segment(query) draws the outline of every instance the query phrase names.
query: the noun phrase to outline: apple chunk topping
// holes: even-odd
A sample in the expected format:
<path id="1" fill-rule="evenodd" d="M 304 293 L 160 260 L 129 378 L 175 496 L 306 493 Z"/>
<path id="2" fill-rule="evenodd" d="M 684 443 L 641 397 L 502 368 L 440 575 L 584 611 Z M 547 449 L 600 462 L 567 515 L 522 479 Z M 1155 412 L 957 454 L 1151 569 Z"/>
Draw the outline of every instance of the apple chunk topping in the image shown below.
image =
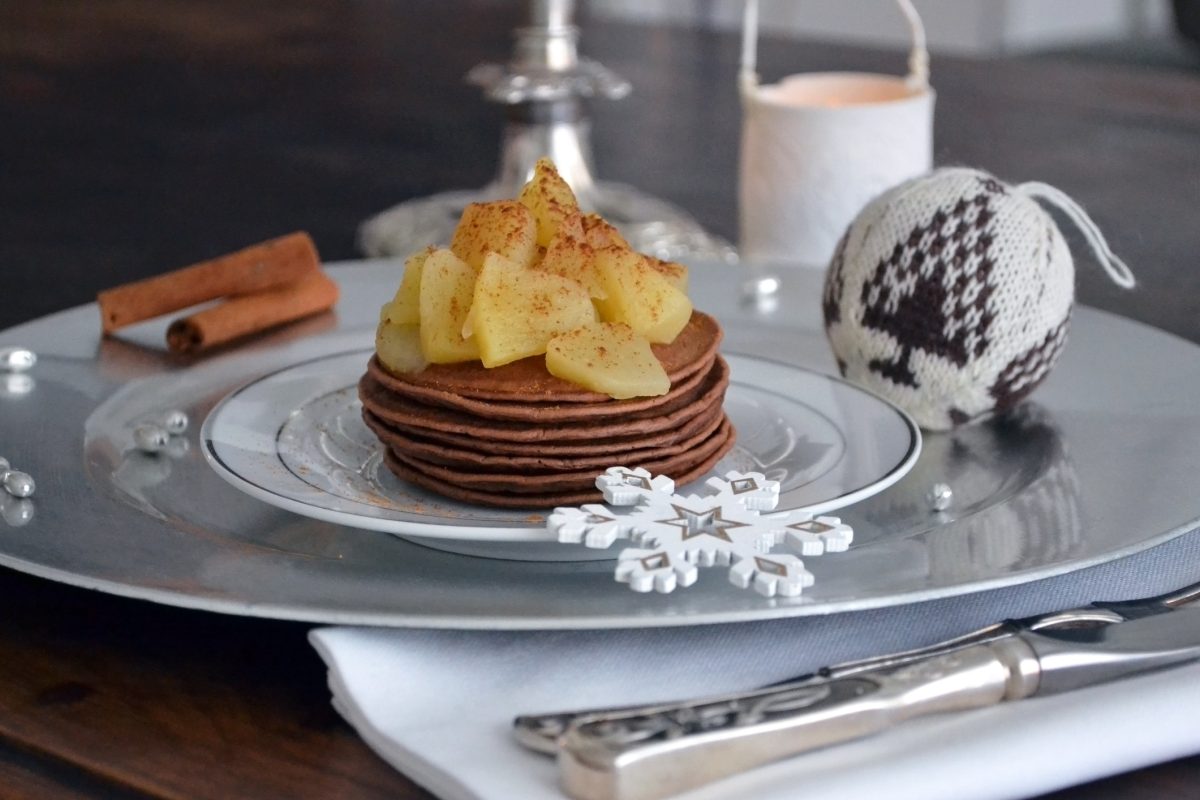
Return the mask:
<path id="1" fill-rule="evenodd" d="M 619 399 L 666 394 L 670 389 L 669 377 L 651 349 L 650 342 L 627 325 L 621 323 L 599 322 L 576 329 L 553 338 L 547 346 L 546 365 L 551 374 L 597 392 Z"/>
<path id="2" fill-rule="evenodd" d="M 692 305 L 688 297 L 657 270 L 647 257 L 637 252 L 611 247 L 596 251 L 595 262 L 606 297 L 595 300 L 603 321 L 624 323 L 654 343 L 671 343 L 686 325 L 692 314 Z"/>
<path id="3" fill-rule="evenodd" d="M 525 184 L 517 200 L 532 211 L 536 224 L 536 235 L 537 245 L 544 248 L 548 246 L 565 218 L 571 215 L 579 213 L 576 197 L 567 183 L 559 174 L 553 163 L 548 158 L 541 158 L 536 162 L 533 177 Z"/>
<path id="4" fill-rule="evenodd" d="M 488 255 L 476 282 L 467 330 L 478 345 L 480 358 L 485 367 L 494 367 L 530 356 L 545 353 L 547 344 L 554 336 L 595 321 L 596 313 L 587 290 L 578 282 L 547 272 L 523 267 L 493 253 Z"/>
<path id="5" fill-rule="evenodd" d="M 421 271 L 419 299 L 421 350 L 430 363 L 450 363 L 479 359 L 477 342 L 463 337 L 462 330 L 471 306 L 476 277 L 475 271 L 450 251 L 441 249 L 427 256 Z"/>
<path id="6" fill-rule="evenodd" d="M 416 373 L 424 369 L 429 363 L 422 350 L 419 325 L 409 324 L 394 324 L 384 321 L 378 326 L 376 334 L 376 354 L 385 368 L 394 373 Z"/>
<path id="7" fill-rule="evenodd" d="M 488 252 L 495 252 L 523 266 L 531 265 L 538 255 L 537 226 L 533 212 L 515 199 L 482 203 L 471 203 L 464 210 L 451 241 L 450 250 L 478 273 Z"/>

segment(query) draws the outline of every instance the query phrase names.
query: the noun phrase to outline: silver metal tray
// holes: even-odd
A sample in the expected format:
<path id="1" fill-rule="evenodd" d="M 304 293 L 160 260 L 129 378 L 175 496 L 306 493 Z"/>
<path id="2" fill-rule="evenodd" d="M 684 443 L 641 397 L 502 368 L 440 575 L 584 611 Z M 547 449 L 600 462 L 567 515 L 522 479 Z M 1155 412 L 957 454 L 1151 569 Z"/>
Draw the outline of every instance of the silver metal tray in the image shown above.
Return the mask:
<path id="1" fill-rule="evenodd" d="M 310 520 L 266 505 L 231 488 L 210 470 L 195 444 L 199 421 L 230 390 L 268 372 L 358 340 L 369 347 L 380 297 L 391 292 L 400 272 L 395 262 L 363 262 L 331 269 L 345 290 L 335 318 L 316 319 L 254 344 L 191 365 L 170 360 L 161 350 L 162 324 L 140 326 L 118 340 L 100 341 L 95 307 L 71 309 L 0 334 L 0 346 L 24 344 L 42 359 L 31 374 L 0 382 L 0 454 L 34 475 L 40 488 L 31 502 L 0 498 L 0 564 L 55 580 L 154 601 L 221 612 L 322 622 L 494 629 L 633 627 L 729 622 L 869 608 L 959 594 L 1051 576 L 1139 551 L 1194 527 L 1200 516 L 1200 403 L 1200 348 L 1154 329 L 1089 309 L 1078 309 L 1064 357 L 1048 381 L 1016 414 L 947 434 L 926 434 L 922 455 L 908 476 L 879 495 L 840 512 L 856 529 L 855 546 L 847 553 L 807 561 L 817 583 L 797 599 L 769 599 L 731 588 L 719 569 L 703 575 L 695 586 L 664 596 L 638 596 L 612 580 L 611 563 L 505 561 L 440 552 L 389 535 Z M 770 314 L 735 305 L 740 274 L 728 268 L 695 266 L 693 296 L 725 324 L 727 349 L 834 371 L 818 322 L 819 284 L 810 273 L 793 276 Z M 165 455 L 136 453 L 126 420 L 180 406 L 193 418 L 192 430 Z M 956 502 L 947 512 L 931 513 L 923 495 L 938 480 L 952 485 Z M 124 391 L 128 382 L 151 378 L 157 391 Z"/>

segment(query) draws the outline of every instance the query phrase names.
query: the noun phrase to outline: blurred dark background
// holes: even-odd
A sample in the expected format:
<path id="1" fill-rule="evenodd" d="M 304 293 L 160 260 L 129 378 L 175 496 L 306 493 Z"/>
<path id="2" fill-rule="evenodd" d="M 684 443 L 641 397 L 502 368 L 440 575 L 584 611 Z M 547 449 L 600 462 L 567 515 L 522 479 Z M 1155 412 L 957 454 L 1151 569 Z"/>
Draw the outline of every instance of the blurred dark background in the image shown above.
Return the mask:
<path id="1" fill-rule="evenodd" d="M 157 273 L 294 229 L 312 231 L 326 261 L 356 257 L 355 230 L 363 219 L 399 201 L 447 189 L 481 187 L 495 172 L 503 117 L 462 79 L 475 63 L 509 58 L 512 28 L 525 22 L 525 3 L 511 0 L 2 0 L 0 14 L 0 259 L 5 281 L 0 327 L 94 298 L 96 291 L 122 280 Z M 937 108 L 936 161 L 987 167 L 1006 179 L 1054 182 L 1083 203 L 1130 262 L 1182 263 L 1196 252 L 1195 229 L 1170 212 L 1180 204 L 1200 207 L 1196 114 L 1200 45 L 1175 30 L 1197 31 L 1200 0 L 1104 0 L 1137 16 L 1130 33 L 1062 44 L 1054 38 L 1022 44 L 983 42 L 975 50 L 952 38 L 941 51 L 937 34 L 963 14 L 961 0 L 917 0 L 930 29 Z M 735 85 L 738 54 L 736 0 L 597 1 L 579 3 L 583 51 L 631 80 L 635 90 L 626 100 L 594 104 L 594 144 L 599 177 L 632 184 L 684 207 L 711 231 L 736 240 L 736 169 L 740 114 Z M 763 0 L 763 8 L 794 14 L 789 26 L 764 24 L 759 63 L 766 79 L 811 69 L 903 71 L 903 30 L 887 0 L 852 0 L 853 12 L 871 9 L 882 17 L 857 27 L 887 34 L 881 41 L 848 41 L 822 27 L 821 13 L 837 13 L 843 2 Z M 1117 290 L 1085 279 L 1080 296 L 1101 306 L 1114 304 Z M 1182 332 L 1183 322 L 1158 317 L 1150 297 L 1127 312 Z M 688 19 L 655 19 L 654 9 L 691 13 Z M 1051 9 L 1057 2 L 1012 2 L 1014 8 Z M 1153 22 L 1143 20 L 1145 8 L 1159 8 Z"/>

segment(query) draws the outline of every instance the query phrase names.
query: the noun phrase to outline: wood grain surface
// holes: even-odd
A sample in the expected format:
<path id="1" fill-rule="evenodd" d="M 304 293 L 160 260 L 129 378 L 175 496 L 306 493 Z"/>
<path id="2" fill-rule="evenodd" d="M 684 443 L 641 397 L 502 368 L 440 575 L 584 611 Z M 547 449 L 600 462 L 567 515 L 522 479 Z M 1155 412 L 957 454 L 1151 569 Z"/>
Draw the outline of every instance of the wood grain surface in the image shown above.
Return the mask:
<path id="1" fill-rule="evenodd" d="M 507 59 L 511 28 L 522 20 L 518 2 L 365 0 L 4 0 L 0 10 L 0 329 L 92 299 L 100 289 L 181 266 L 300 228 L 312 232 L 325 261 L 355 257 L 356 224 L 394 202 L 444 189 L 481 186 L 495 170 L 502 116 L 460 79 L 478 61 Z M 1 570 L 0 592 L 0 797 L 133 798 L 419 798 L 429 796 L 374 756 L 330 707 L 322 663 L 305 641 L 305 625 L 204 614 L 99 594 Z M 977 60 L 935 57 L 937 161 L 985 167 L 1010 180 L 1044 179 L 1083 202 L 1142 281 L 1137 293 L 1124 293 L 1109 284 L 1073 234 L 1081 298 L 1200 342 L 1200 72 L 1057 59 Z M 714 232 L 736 239 L 736 161 L 740 118 L 734 84 L 738 43 L 732 34 L 587 21 L 583 49 L 634 82 L 631 98 L 594 107 L 596 160 L 601 178 L 626 182 L 682 205 Z M 848 47 L 765 39 L 758 56 L 765 79 L 810 69 L 903 70 L 902 55 Z M 1054 798 L 1195 798 L 1200 790 L 1200 758 L 1191 758 L 1060 792 Z"/>

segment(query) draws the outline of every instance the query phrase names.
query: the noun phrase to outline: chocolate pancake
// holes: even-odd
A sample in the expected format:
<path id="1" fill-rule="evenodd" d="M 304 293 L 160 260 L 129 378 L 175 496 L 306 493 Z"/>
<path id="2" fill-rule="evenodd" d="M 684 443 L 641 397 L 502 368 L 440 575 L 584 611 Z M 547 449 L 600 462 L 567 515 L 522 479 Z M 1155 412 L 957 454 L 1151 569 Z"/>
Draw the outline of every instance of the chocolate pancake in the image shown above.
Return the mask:
<path id="1" fill-rule="evenodd" d="M 715 359 L 715 352 L 708 362 L 700 365 L 695 372 L 672 383 L 670 390 L 664 395 L 617 400 L 608 397 L 596 402 L 525 402 L 476 399 L 429 387 L 410 384 L 389 372 L 375 357 L 368 363 L 368 373 L 380 386 L 393 393 L 427 405 L 447 407 L 488 419 L 523 421 L 540 421 L 551 420 L 569 422 L 621 415 L 633 418 L 641 418 L 672 412 L 694 401 L 700 392 L 705 377 Z"/>
<path id="2" fill-rule="evenodd" d="M 614 418 L 543 427 L 515 421 L 485 419 L 459 411 L 427 405 L 389 392 L 368 373 L 360 380 L 359 392 L 364 408 L 385 422 L 405 430 L 431 430 L 472 436 L 481 441 L 529 442 L 554 442 L 577 441 L 616 436 L 641 435 L 676 429 L 713 406 L 720 406 L 729 380 L 729 368 L 725 361 L 717 355 L 712 368 L 701 385 L 699 394 L 693 402 L 672 412 L 643 418 L 627 419 L 619 415 Z"/>
<path id="3" fill-rule="evenodd" d="M 440 431 L 394 423 L 385 423 L 388 428 L 407 436 L 415 436 L 433 443 L 469 450 L 486 449 L 488 453 L 522 456 L 543 456 L 563 457 L 617 454 L 638 448 L 669 446 L 685 441 L 706 429 L 711 432 L 723 413 L 719 403 L 713 406 L 677 428 L 646 435 L 639 434 L 559 442 L 537 441 L 529 442 L 481 441 L 477 436 Z"/>
<path id="4" fill-rule="evenodd" d="M 602 501 L 602 494 L 594 488 L 584 490 L 538 493 L 516 494 L 506 491 L 489 491 L 448 484 L 409 466 L 395 457 L 394 453 L 389 449 L 385 451 L 384 463 L 398 477 L 444 496 L 464 502 L 495 507 L 522 509 L 542 509 Z M 732 435 L 724 446 L 699 463 L 679 474 L 672 476 L 680 487 L 692 482 L 709 472 L 733 445 Z"/>
<path id="5" fill-rule="evenodd" d="M 417 387 L 479 400 L 513 401 L 523 403 L 551 402 L 556 403 L 581 403 L 614 402 L 606 395 L 583 389 L 577 385 L 553 376 L 546 370 L 544 356 L 535 356 L 495 368 L 485 368 L 478 362 L 430 365 L 418 373 L 394 375 L 396 379 Z M 651 346 L 662 365 L 673 385 L 705 367 L 715 355 L 722 336 L 719 325 L 708 315 L 695 311 L 685 327 L 671 344 Z"/>
<path id="6" fill-rule="evenodd" d="M 459 447 L 402 432 L 385 424 L 364 410 L 364 421 L 384 444 L 398 452 L 411 455 L 425 462 L 459 469 L 480 472 L 508 472 L 519 470 L 538 472 L 589 469 L 601 471 L 615 464 L 638 464 L 692 452 L 714 433 L 725 419 L 723 414 L 716 415 L 696 434 L 670 444 L 646 447 L 641 437 L 634 437 L 623 442 L 625 446 L 594 454 L 556 456 L 545 452 L 545 447 L 540 445 L 527 455 L 497 453 L 492 443 L 470 440 L 467 447 Z"/>
<path id="7" fill-rule="evenodd" d="M 548 471 L 537 473 L 527 470 L 504 473 L 480 472 L 443 466 L 424 460 L 398 448 L 392 448 L 395 459 L 432 478 L 454 486 L 489 491 L 506 491 L 516 494 L 540 493 L 584 489 L 593 485 L 599 470 L 590 468 L 565 471 Z M 726 452 L 733 444 L 732 428 L 726 417 L 714 433 L 689 453 L 677 454 L 656 459 L 634 462 L 623 459 L 621 465 L 631 467 L 643 467 L 653 474 L 672 475 L 719 451 Z"/>

